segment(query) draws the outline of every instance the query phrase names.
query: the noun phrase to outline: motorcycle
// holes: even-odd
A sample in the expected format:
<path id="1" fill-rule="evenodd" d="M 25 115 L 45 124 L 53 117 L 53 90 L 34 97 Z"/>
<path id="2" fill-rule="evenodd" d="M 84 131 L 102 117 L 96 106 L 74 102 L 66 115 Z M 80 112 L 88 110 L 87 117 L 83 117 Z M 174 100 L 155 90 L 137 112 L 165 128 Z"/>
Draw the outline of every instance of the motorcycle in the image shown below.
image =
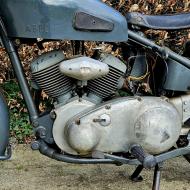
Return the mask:
<path id="1" fill-rule="evenodd" d="M 125 164 L 138 166 L 131 176 L 132 181 L 142 181 L 140 174 L 143 168 L 154 168 L 153 190 L 158 190 L 160 186 L 160 174 L 164 161 L 183 155 L 190 162 L 189 130 L 190 106 L 190 61 L 188 57 L 188 47 L 186 47 L 183 55 L 178 54 L 168 48 L 159 45 L 148 39 L 143 33 L 144 29 L 165 30 L 177 30 L 190 28 L 190 13 L 171 15 L 154 16 L 137 13 L 129 13 L 125 16 L 99 0 L 53 0 L 0 0 L 0 36 L 3 46 L 8 54 L 29 113 L 31 123 L 33 127 L 36 140 L 31 144 L 31 148 L 50 158 L 63 162 L 79 164 L 110 164 L 121 165 Z M 18 53 L 18 47 L 22 44 L 37 44 L 39 48 L 43 48 L 43 43 L 50 41 L 59 41 L 68 39 L 73 45 L 73 57 L 66 58 L 63 51 L 55 50 L 42 54 L 31 63 L 31 69 L 32 81 L 30 82 L 26 79 Z M 7 105 L 4 96 L 0 92 L 0 160 L 5 160 L 11 158 L 11 148 L 9 144 L 9 117 Z M 40 101 L 40 94 L 42 90 L 53 100 L 51 108 L 42 113 L 38 109 Z M 88 41 L 97 43 L 92 56 L 87 56 L 84 43 Z M 106 43 L 114 51 L 118 50 L 118 55 L 108 52 L 103 47 Z"/>

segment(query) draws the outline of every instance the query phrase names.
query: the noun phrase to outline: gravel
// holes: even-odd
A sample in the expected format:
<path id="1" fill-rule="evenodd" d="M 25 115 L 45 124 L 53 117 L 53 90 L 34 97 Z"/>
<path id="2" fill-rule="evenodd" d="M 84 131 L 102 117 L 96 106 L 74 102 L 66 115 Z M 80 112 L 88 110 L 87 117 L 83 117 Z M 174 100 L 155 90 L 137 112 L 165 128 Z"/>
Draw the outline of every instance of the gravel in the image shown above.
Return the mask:
<path id="1" fill-rule="evenodd" d="M 40 155 L 40 153 L 31 151 L 29 146 L 23 145 L 18 145 L 14 150 L 12 159 L 8 161 L 0 162 L 0 190 L 32 190 L 36 189 L 43 190 L 90 190 L 123 190 L 121 189 L 130 190 L 150 190 L 152 185 L 153 170 L 145 170 L 142 174 L 144 181 L 139 183 L 130 182 L 129 177 L 135 168 L 131 166 L 120 166 L 120 167 L 112 165 L 80 165 L 68 164 L 55 161 Z M 184 158 L 176 158 L 165 163 L 162 171 L 161 190 L 190 190 L 190 167 Z"/>

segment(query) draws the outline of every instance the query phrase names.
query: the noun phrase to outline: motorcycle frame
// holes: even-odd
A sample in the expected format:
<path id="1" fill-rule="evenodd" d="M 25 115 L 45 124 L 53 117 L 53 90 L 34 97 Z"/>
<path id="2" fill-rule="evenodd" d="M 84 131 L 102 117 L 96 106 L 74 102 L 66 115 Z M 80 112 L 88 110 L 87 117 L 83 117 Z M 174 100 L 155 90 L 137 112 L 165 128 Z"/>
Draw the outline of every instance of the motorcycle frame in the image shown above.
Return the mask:
<path id="1" fill-rule="evenodd" d="M 15 48 L 14 43 L 12 39 L 8 37 L 6 29 L 4 23 L 0 17 L 0 35 L 4 47 L 9 56 L 10 60 L 20 87 L 20 89 L 27 107 L 32 125 L 33 125 L 34 129 L 38 126 L 43 126 L 44 122 L 41 116 L 39 116 L 38 112 L 34 103 L 23 69 L 18 53 L 17 49 Z M 129 160 L 131 159 L 122 158 L 115 156 L 107 154 L 102 154 L 103 158 L 99 159 L 90 159 L 80 158 L 64 155 L 59 153 L 54 149 L 49 146 L 42 138 L 38 137 L 38 139 L 33 145 L 33 149 L 38 150 L 44 155 L 56 160 L 65 162 L 69 163 L 84 164 L 120 164 L 139 165 L 141 164 L 137 159 Z M 159 46 L 150 40 L 149 40 L 135 32 L 128 30 L 129 40 L 130 41 L 136 44 L 139 44 L 158 53 L 163 59 L 168 59 L 168 58 L 172 59 L 176 61 L 180 64 L 190 69 L 190 60 L 174 52 L 167 48 Z M 162 162 L 171 158 L 177 157 L 178 156 L 185 155 L 190 153 L 190 146 L 188 146 L 167 152 L 159 155 L 155 157 L 158 163 Z M 0 145 L 1 149 L 7 149 L 7 155 L 0 156 L 0 160 L 4 160 L 10 157 L 11 152 L 9 147 L 1 147 L 6 145 Z M 0 135 L 6 135 L 7 131 L 5 130 L 5 134 Z M 4 127 L 4 124 L 0 126 L 0 127 Z"/>

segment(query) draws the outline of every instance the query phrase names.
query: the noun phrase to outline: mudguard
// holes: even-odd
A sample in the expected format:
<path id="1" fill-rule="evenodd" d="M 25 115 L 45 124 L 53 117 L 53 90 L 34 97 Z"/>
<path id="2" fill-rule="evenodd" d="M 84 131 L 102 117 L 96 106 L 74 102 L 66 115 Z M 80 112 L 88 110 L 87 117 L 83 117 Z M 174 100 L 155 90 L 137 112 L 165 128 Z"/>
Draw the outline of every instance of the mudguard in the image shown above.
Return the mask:
<path id="1" fill-rule="evenodd" d="M 126 18 L 117 11 L 104 3 L 100 0 L 0 0 L 0 14 L 3 19 L 7 29 L 9 37 L 20 38 L 32 38 L 55 39 L 80 40 L 107 41 L 111 42 L 118 41 L 127 41 L 128 37 L 127 31 L 128 31 L 127 23 Z"/>
<path id="2" fill-rule="evenodd" d="M 6 102 L 4 97 L 1 91 L 1 88 L 0 91 L 0 160 L 5 158 L 5 152 L 8 146 L 9 140 L 9 114 Z"/>

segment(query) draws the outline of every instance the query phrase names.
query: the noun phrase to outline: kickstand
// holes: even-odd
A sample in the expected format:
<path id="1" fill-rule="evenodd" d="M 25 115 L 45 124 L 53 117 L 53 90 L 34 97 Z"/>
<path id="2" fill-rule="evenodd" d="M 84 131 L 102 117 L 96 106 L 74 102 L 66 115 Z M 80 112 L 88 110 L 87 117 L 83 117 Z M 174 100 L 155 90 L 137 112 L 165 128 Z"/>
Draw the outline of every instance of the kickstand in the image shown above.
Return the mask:
<path id="1" fill-rule="evenodd" d="M 160 163 L 156 165 L 154 170 L 154 174 L 153 183 L 152 190 L 160 190 L 160 183 L 161 173 L 162 163 Z M 130 179 L 135 182 L 141 182 L 143 179 L 141 175 L 140 174 L 142 171 L 144 167 L 142 166 L 144 165 L 139 165 L 131 176 Z"/>
<path id="2" fill-rule="evenodd" d="M 161 166 L 162 168 L 161 164 L 162 166 L 161 162 L 159 165 L 158 163 L 155 167 L 154 174 L 153 183 L 152 190 L 160 190 L 160 186 L 161 172 Z"/>
<path id="3" fill-rule="evenodd" d="M 143 179 L 141 175 L 140 174 L 142 171 L 144 167 L 142 166 L 144 165 L 140 165 L 138 166 L 137 166 L 136 170 L 134 172 L 131 176 L 130 179 L 135 182 L 141 182 Z"/>

